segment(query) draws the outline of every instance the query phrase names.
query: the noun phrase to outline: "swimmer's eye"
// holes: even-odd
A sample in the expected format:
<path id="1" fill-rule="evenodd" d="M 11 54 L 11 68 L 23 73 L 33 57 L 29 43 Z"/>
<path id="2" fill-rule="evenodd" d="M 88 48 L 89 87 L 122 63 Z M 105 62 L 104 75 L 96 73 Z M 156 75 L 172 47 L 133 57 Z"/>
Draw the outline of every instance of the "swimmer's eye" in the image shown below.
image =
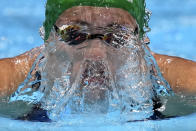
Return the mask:
<path id="1" fill-rule="evenodd" d="M 100 34 L 92 34 L 84 33 L 80 31 L 82 29 L 78 26 L 76 26 L 70 25 L 72 26 L 67 26 L 61 29 L 54 25 L 54 28 L 57 33 L 60 37 L 60 39 L 58 40 L 66 42 L 70 45 L 77 45 L 82 43 L 86 40 L 90 40 L 98 38 L 104 41 L 106 44 L 115 48 L 120 48 L 127 44 L 129 42 L 127 42 L 131 34 L 127 33 L 127 29 L 125 27 L 121 27 L 119 31 L 117 30 L 113 31 L 109 31 L 112 33 Z"/>
<path id="2" fill-rule="evenodd" d="M 130 39 L 130 36 L 135 34 L 134 33 L 134 32 L 128 28 L 124 26 L 116 25 L 114 25 L 118 28 L 114 29 L 116 31 L 113 33 L 109 33 L 105 35 L 104 34 L 104 39 L 107 45 L 109 45 L 115 48 L 121 48 L 125 46 L 129 43 Z"/>
<path id="3" fill-rule="evenodd" d="M 58 40 L 66 42 L 70 45 L 77 45 L 83 42 L 87 39 L 88 39 L 88 34 L 79 32 L 80 28 L 79 26 L 73 25 L 68 26 L 64 28 L 62 26 L 62 29 L 58 28 L 55 24 L 54 27 L 54 28 L 57 33 L 60 37 L 60 39 Z"/>

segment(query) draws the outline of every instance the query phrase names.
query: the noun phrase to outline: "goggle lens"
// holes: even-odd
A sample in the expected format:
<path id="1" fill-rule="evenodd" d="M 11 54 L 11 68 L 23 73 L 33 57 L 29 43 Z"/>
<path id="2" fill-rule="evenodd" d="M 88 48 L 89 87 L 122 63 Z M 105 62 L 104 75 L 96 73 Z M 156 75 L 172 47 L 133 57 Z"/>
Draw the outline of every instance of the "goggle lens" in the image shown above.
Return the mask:
<path id="1" fill-rule="evenodd" d="M 120 48 L 124 46 L 127 42 L 129 38 L 130 34 L 128 32 L 120 30 L 119 33 L 117 30 L 115 33 L 110 31 L 110 33 L 100 34 L 92 34 L 86 33 L 83 31 L 82 31 L 81 27 L 80 27 L 76 25 L 72 25 L 68 26 L 64 29 L 60 29 L 56 26 L 54 26 L 55 30 L 60 37 L 60 40 L 66 42 L 70 45 L 78 45 L 82 43 L 87 40 L 90 40 L 98 38 L 104 41 L 106 44 L 111 46 L 115 48 Z M 123 28 L 124 30 L 124 27 Z"/>

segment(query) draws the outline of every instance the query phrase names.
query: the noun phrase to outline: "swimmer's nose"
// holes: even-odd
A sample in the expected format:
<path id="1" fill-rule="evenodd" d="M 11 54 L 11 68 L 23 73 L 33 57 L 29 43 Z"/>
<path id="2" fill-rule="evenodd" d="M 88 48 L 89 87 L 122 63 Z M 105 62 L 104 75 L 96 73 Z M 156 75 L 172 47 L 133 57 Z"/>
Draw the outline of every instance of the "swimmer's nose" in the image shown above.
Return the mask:
<path id="1" fill-rule="evenodd" d="M 93 40 L 89 42 L 90 45 L 88 49 L 86 49 L 84 57 L 90 59 L 101 59 L 106 58 L 106 49 L 104 44 L 101 40 L 97 39 Z"/>

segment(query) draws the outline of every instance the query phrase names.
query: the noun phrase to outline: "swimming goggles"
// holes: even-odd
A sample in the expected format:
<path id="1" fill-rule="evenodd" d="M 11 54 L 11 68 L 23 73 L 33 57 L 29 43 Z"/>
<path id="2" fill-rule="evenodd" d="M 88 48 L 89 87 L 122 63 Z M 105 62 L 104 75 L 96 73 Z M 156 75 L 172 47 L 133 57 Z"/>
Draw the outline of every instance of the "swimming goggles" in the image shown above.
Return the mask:
<path id="1" fill-rule="evenodd" d="M 101 34 L 93 34 L 87 33 L 87 31 L 81 27 L 77 25 L 65 25 L 61 27 L 56 27 L 58 26 L 54 25 L 54 28 L 56 32 L 59 37 L 59 40 L 68 43 L 68 45 L 72 45 L 72 46 L 81 44 L 82 43 L 87 40 L 90 40 L 98 38 L 99 39 L 103 40 L 106 44 L 111 46 L 115 48 L 120 48 L 128 44 L 129 40 L 130 40 L 130 36 L 132 36 L 136 33 L 133 31 L 131 31 L 125 27 L 119 26 L 115 26 L 115 30 L 114 28 L 108 28 L 107 31 L 109 33 Z"/>

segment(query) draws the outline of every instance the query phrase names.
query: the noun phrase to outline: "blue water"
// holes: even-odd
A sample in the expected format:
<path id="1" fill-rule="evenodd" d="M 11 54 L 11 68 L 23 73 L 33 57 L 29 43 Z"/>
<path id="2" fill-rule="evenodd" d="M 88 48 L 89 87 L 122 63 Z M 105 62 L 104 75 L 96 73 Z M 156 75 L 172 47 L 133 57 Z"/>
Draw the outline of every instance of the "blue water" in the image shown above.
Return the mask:
<path id="1" fill-rule="evenodd" d="M 166 0 L 168 1 L 160 0 L 147 0 L 147 6 L 152 12 L 152 16 L 150 22 L 151 32 L 147 33 L 151 41 L 150 48 L 155 52 L 165 54 L 178 56 L 196 61 L 196 45 L 195 47 L 196 39 L 195 35 L 196 33 L 196 9 L 195 11 L 196 4 L 196 0 Z M 44 43 L 40 37 L 38 31 L 42 24 L 44 20 L 44 7 L 45 1 L 41 0 L 1 0 L 0 9 L 1 7 L 0 16 L 0 58 L 11 57 L 19 54 L 29 50 L 34 47 L 36 47 Z M 0 130 L 28 130 L 39 129 L 46 130 L 50 127 L 50 130 L 93 130 L 115 130 L 173 130 L 196 130 L 196 113 L 188 116 L 159 121 L 151 121 L 143 122 L 129 123 L 122 125 L 106 125 L 98 127 L 88 126 L 87 125 L 75 127 L 76 126 L 64 126 L 60 123 L 56 124 L 38 123 L 15 121 L 5 118 L 0 118 Z"/>
<path id="2" fill-rule="evenodd" d="M 11 57 L 22 53 L 34 47 L 36 47 L 42 44 L 43 42 L 39 35 L 39 29 L 42 25 L 44 18 L 44 0 L 13 0 L 1 0 L 0 9 L 1 7 L 0 16 L 0 58 L 7 57 Z"/>
<path id="3" fill-rule="evenodd" d="M 196 30 L 196 11 L 195 9 L 196 5 L 196 1 L 194 0 L 165 0 L 167 1 L 161 0 L 147 0 L 147 6 L 152 12 L 152 16 L 150 22 L 151 31 L 149 34 L 149 36 L 151 40 L 151 44 L 150 46 L 152 50 L 159 53 L 178 56 L 196 61 L 196 36 L 195 38 Z"/>
<path id="4" fill-rule="evenodd" d="M 119 123 L 107 124 L 105 123 L 101 125 L 96 125 L 98 124 L 92 125 L 74 125 L 70 122 L 67 122 L 67 124 L 61 123 L 44 123 L 38 122 L 36 123 L 20 121 L 14 121 L 9 119 L 3 118 L 0 119 L 0 129 L 3 131 L 11 130 L 16 131 L 33 131 L 37 130 L 42 131 L 195 131 L 196 127 L 195 124 L 196 118 L 196 114 L 192 114 L 191 116 L 182 117 L 170 119 L 171 120 L 154 121 L 134 122 L 130 123 L 118 124 Z"/>

